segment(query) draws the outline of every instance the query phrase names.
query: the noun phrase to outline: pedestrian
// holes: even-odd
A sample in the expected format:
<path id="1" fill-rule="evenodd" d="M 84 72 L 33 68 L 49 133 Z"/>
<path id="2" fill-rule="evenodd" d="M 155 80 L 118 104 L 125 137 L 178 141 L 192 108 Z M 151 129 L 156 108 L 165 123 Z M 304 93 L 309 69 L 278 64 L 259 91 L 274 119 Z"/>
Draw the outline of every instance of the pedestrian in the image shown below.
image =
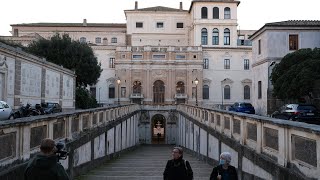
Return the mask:
<path id="1" fill-rule="evenodd" d="M 41 141 L 40 148 L 40 153 L 35 156 L 28 164 L 26 169 L 24 175 L 25 180 L 69 180 L 68 174 L 66 172 L 63 166 L 58 162 L 58 158 L 56 154 L 55 153 L 57 150 L 55 143 L 53 140 L 48 138 L 49 139 L 44 139 Z"/>
<path id="2" fill-rule="evenodd" d="M 192 180 L 193 178 L 193 172 L 189 162 L 188 161 L 183 159 L 183 149 L 180 147 L 174 147 L 172 151 L 172 159 L 167 162 L 165 169 L 163 174 L 164 180 Z"/>
<path id="3" fill-rule="evenodd" d="M 222 154 L 221 152 L 220 158 L 219 165 L 214 168 L 213 168 L 212 172 L 210 176 L 210 180 L 238 180 L 238 177 L 236 169 L 234 166 L 230 165 L 231 159 L 231 154 L 228 152 L 223 152 Z"/>

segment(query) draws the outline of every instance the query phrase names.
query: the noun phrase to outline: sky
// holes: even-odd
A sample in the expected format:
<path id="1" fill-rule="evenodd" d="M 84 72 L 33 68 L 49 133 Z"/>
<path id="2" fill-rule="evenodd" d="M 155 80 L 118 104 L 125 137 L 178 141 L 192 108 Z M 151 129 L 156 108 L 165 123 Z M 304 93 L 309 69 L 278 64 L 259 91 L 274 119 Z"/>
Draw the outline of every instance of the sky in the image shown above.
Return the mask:
<path id="1" fill-rule="evenodd" d="M 47 22 L 74 23 L 82 23 L 83 19 L 87 19 L 87 23 L 125 23 L 126 21 L 123 10 L 129 9 L 133 9 L 136 0 L 57 0 L 53 1 L 43 0 L 2 0 L 0 6 L 1 6 L 0 23 L 0 36 L 10 36 L 11 24 Z M 247 30 L 257 30 L 262 27 L 265 23 L 292 20 L 320 20 L 320 0 L 305 0 L 301 1 L 295 0 L 242 0 L 238 8 L 238 29 Z M 183 8 L 188 10 L 192 0 L 138 0 L 138 4 L 139 8 L 143 8 L 155 6 L 163 6 L 175 8 L 179 8 L 179 2 L 183 2 Z"/>

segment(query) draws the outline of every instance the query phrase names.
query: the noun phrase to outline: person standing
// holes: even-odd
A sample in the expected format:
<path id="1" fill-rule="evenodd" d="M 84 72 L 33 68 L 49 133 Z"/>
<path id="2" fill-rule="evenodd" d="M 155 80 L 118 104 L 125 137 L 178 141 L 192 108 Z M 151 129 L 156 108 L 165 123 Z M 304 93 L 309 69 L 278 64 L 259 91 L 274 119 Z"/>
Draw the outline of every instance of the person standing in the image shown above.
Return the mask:
<path id="1" fill-rule="evenodd" d="M 27 180 L 69 180 L 68 174 L 66 172 L 63 166 L 58 162 L 58 158 L 55 153 L 57 151 L 54 140 L 47 138 L 47 139 L 43 139 L 41 142 L 40 149 L 41 152 L 35 156 L 35 158 L 31 160 L 28 164 L 24 174 L 24 179 Z"/>
<path id="2" fill-rule="evenodd" d="M 222 154 L 221 152 L 220 158 L 219 165 L 214 168 L 213 168 L 212 172 L 210 176 L 210 180 L 238 180 L 238 177 L 236 169 L 234 166 L 230 165 L 231 159 L 231 154 L 228 152 L 223 152 Z"/>
<path id="3" fill-rule="evenodd" d="M 163 175 L 164 180 L 192 180 L 193 178 L 193 172 L 189 162 L 183 159 L 183 149 L 180 147 L 174 147 L 172 151 L 172 159 L 167 162 Z"/>

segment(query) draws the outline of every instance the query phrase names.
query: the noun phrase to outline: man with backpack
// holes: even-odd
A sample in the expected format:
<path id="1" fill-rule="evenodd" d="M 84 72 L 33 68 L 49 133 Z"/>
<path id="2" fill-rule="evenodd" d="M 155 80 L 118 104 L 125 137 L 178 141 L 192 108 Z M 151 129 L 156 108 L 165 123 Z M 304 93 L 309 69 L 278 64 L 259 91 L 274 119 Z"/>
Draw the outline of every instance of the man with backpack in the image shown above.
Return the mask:
<path id="1" fill-rule="evenodd" d="M 30 161 L 25 171 L 24 178 L 26 180 L 69 180 L 68 174 L 67 174 L 62 165 L 58 162 L 58 158 L 55 153 L 57 149 L 56 148 L 55 142 L 51 139 L 44 139 L 41 141 L 40 150 L 41 152 L 35 156 L 35 158 Z"/>
<path id="2" fill-rule="evenodd" d="M 163 174 L 164 180 L 192 180 L 193 178 L 193 172 L 189 162 L 183 159 L 183 149 L 180 147 L 174 147 L 172 151 L 172 155 L 173 159 L 169 160 L 168 161 L 167 163 Z"/>

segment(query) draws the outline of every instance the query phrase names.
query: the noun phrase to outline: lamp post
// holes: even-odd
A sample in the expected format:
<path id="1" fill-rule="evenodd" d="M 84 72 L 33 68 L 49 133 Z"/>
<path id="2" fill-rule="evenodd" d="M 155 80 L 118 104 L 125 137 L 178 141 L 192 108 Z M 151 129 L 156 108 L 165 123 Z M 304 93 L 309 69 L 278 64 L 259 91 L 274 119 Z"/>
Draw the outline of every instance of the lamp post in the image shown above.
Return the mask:
<path id="1" fill-rule="evenodd" d="M 194 81 L 194 82 L 196 86 L 196 106 L 198 106 L 197 93 L 197 86 L 199 82 L 200 81 L 196 78 Z"/>
<path id="2" fill-rule="evenodd" d="M 118 87 L 118 105 L 120 105 L 120 85 L 121 81 L 119 77 L 118 77 L 117 81 Z"/>

